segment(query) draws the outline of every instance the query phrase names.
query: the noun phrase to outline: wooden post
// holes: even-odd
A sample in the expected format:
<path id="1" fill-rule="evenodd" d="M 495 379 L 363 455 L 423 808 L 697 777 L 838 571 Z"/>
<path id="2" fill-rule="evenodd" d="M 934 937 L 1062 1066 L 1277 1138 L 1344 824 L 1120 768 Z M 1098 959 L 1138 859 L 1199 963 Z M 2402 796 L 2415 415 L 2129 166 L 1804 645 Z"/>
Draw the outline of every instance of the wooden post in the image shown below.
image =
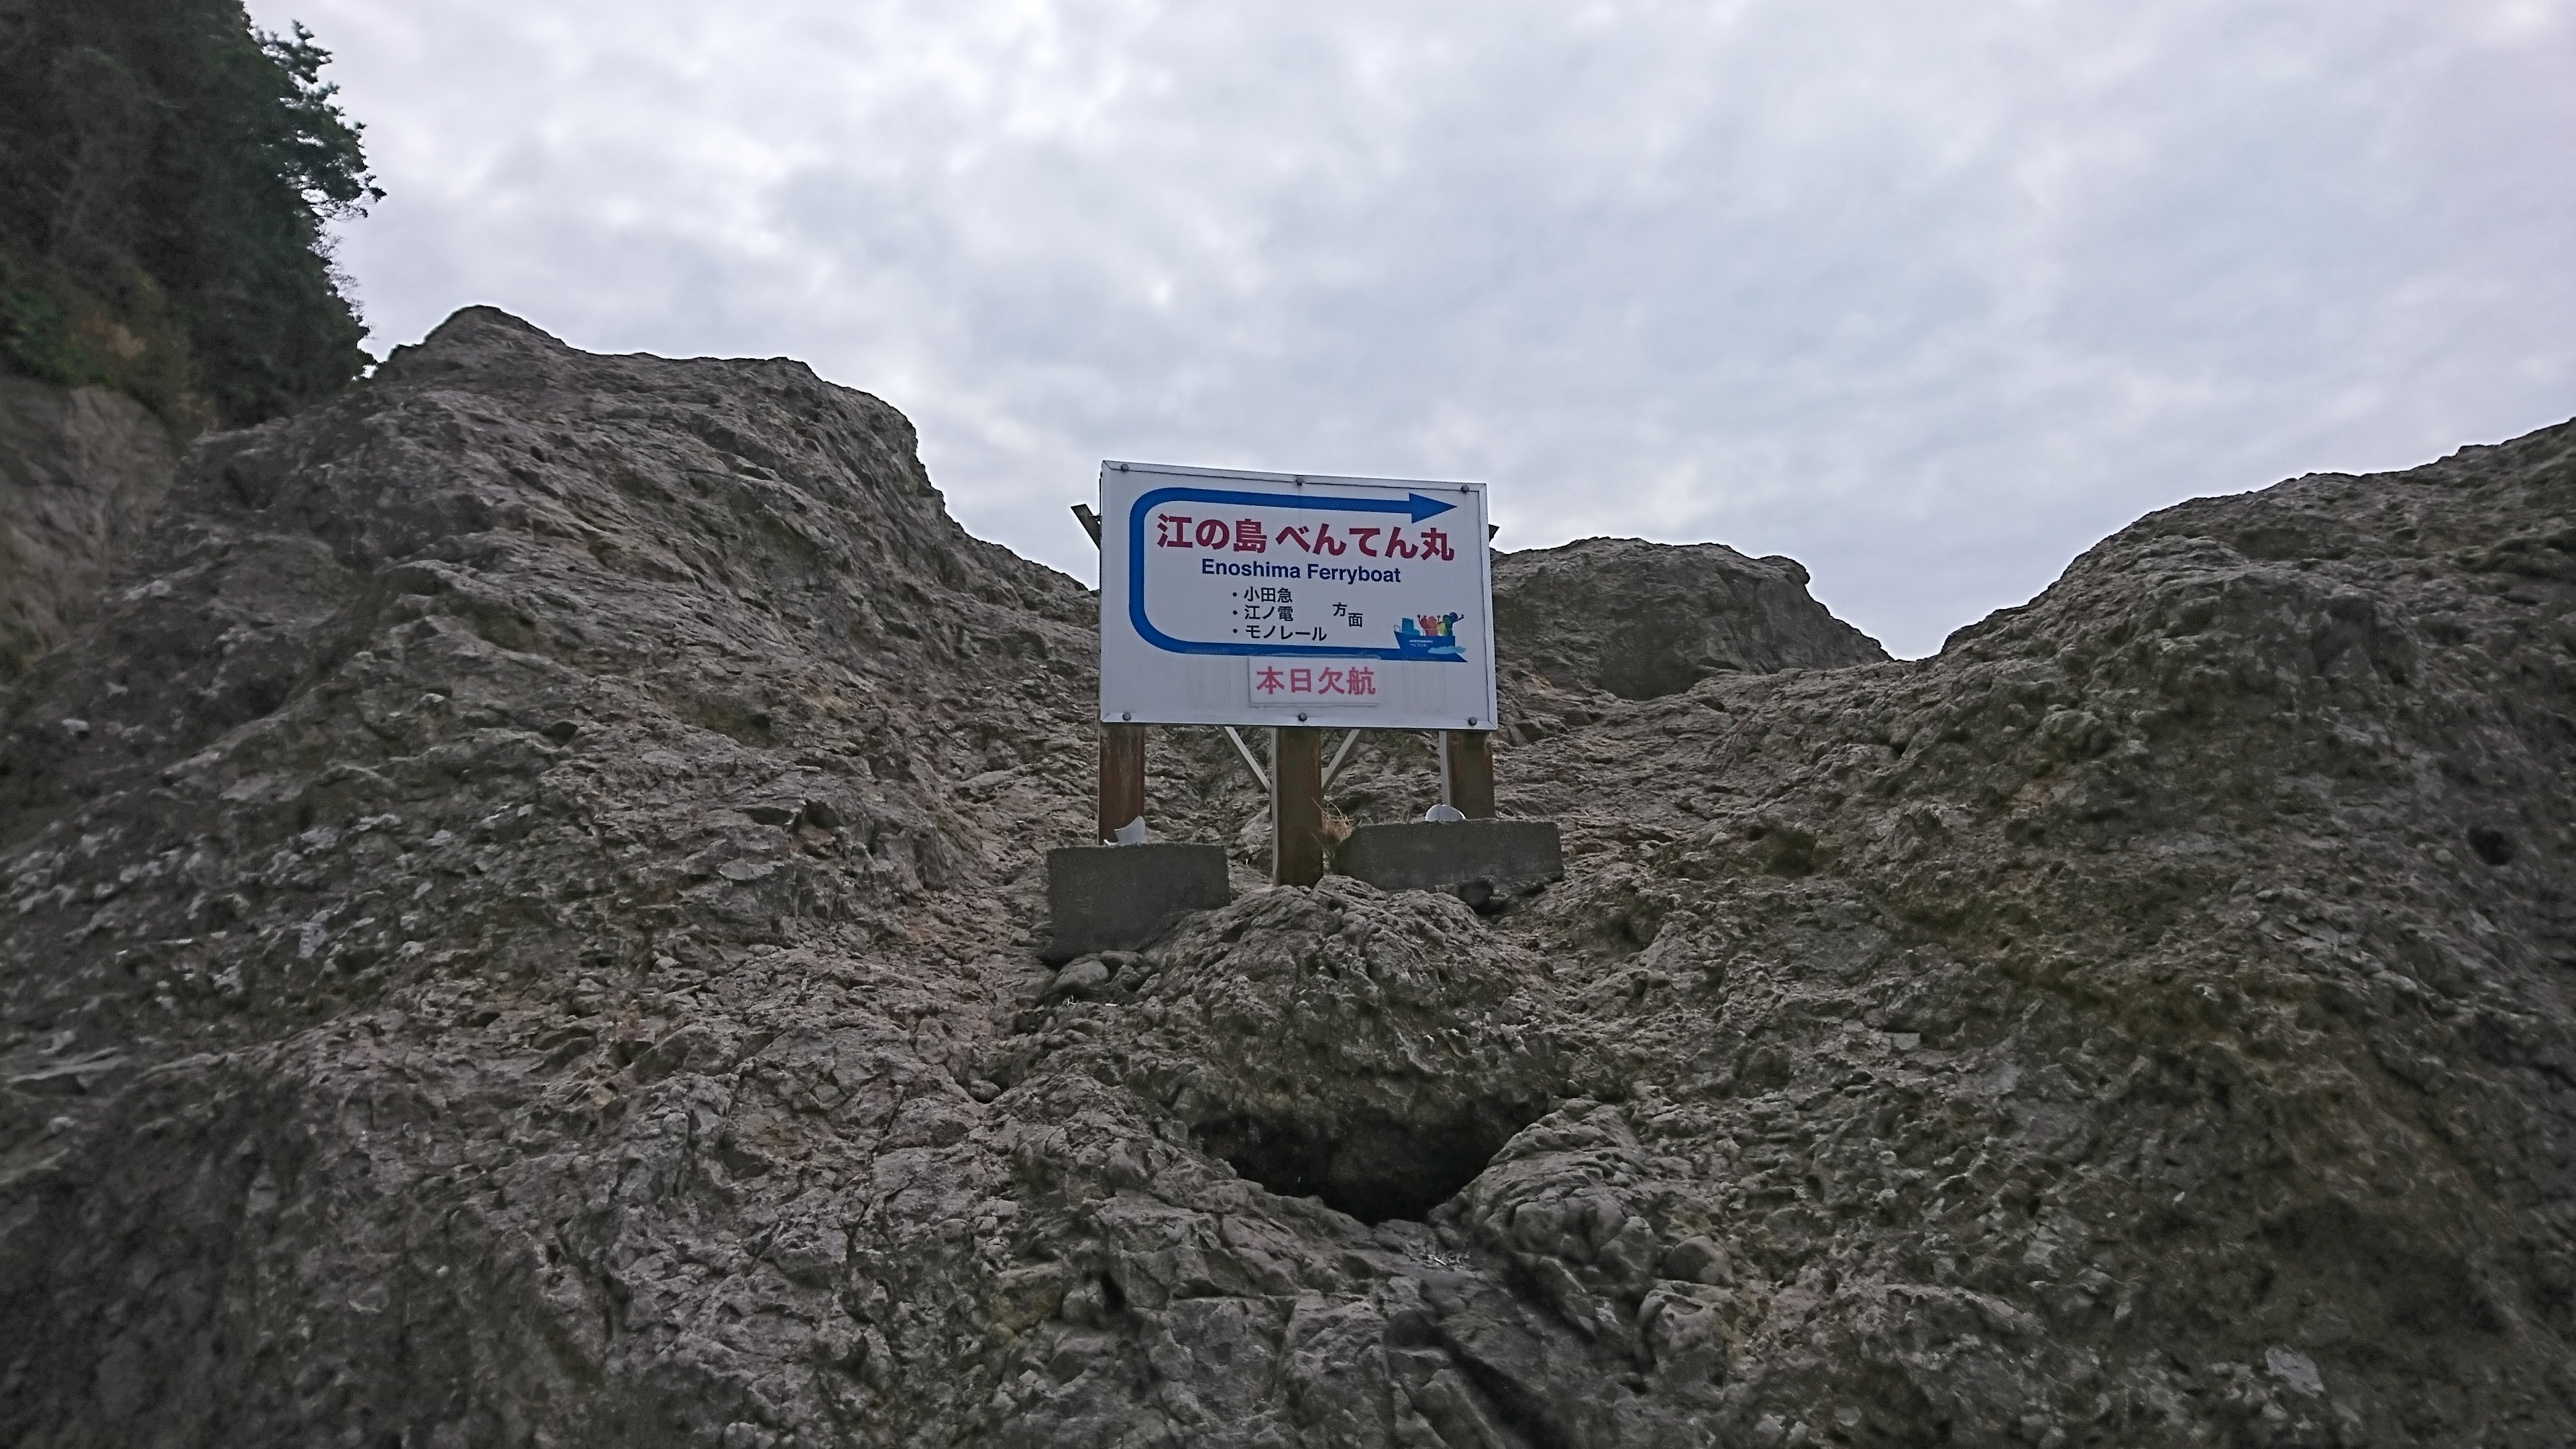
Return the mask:
<path id="1" fill-rule="evenodd" d="M 1274 729 L 1271 777 L 1273 800 L 1274 859 L 1272 879 L 1273 884 L 1312 886 L 1322 878 L 1326 865 L 1326 844 L 1322 831 L 1322 728 L 1310 726 L 1287 726 Z"/>
<path id="2" fill-rule="evenodd" d="M 1100 745 L 1098 838 L 1105 842 L 1114 841 L 1118 830 L 1145 815 L 1146 748 L 1147 725 L 1105 722 L 1101 727 Z"/>
<path id="3" fill-rule="evenodd" d="M 1443 730 L 1442 735 L 1442 769 L 1443 801 L 1471 820 L 1495 818 L 1495 799 L 1489 731 Z"/>

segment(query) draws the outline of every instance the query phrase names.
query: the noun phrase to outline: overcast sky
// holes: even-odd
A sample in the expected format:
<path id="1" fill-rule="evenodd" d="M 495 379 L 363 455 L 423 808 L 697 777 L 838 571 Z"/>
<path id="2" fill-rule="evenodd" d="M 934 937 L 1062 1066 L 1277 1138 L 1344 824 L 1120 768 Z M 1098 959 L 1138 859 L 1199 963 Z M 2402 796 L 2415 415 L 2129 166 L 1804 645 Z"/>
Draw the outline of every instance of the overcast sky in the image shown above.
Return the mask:
<path id="1" fill-rule="evenodd" d="M 2096 539 L 2151 508 L 2314 470 L 2399 468 L 2576 415 L 2576 0 L 1756 1 L 1681 5 L 1378 0 L 868 3 L 864 0 L 254 0 L 260 24 L 315 28 L 389 197 L 340 244 L 381 353 L 468 303 L 494 303 L 588 350 L 794 357 L 905 410 L 953 510 L 971 531 L 1091 580 L 1091 548 L 1064 510 L 1092 493 L 1100 458 L 1489 481 L 1505 548 L 1627 534 L 1797 556 L 1827 604 L 1904 656 L 2042 588 Z"/>

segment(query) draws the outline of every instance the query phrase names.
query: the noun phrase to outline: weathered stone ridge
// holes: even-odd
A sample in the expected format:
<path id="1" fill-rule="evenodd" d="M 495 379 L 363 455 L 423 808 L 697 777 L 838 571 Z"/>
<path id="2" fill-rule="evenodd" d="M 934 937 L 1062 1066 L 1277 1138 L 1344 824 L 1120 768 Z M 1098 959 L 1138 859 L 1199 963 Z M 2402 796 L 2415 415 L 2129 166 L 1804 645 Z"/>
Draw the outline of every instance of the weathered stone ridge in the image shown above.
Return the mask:
<path id="1" fill-rule="evenodd" d="M 639 1445 L 2561 1444 L 2575 1436 L 2576 1013 L 2576 424 L 2384 477 L 2319 476 L 2156 513 L 2087 554 L 2047 593 L 1910 664 L 1710 598 L 1676 687 L 1612 688 L 1565 621 L 1507 633 L 1501 812 L 1563 823 L 1566 879 L 1492 916 L 1431 892 L 1263 888 L 1238 847 L 1259 796 L 1221 739 L 1171 732 L 1153 756 L 1156 834 L 1237 845 L 1234 899 L 1143 950 L 1037 962 L 1043 851 L 1089 832 L 1095 604 L 1077 584 L 965 536 L 944 514 L 895 411 L 790 364 L 585 356 L 500 313 L 471 309 L 328 406 L 201 445 L 91 621 L 0 694 L 0 1323 L 43 1327 L 0 1337 L 0 1441 Z M 1431 762 L 1418 740 L 1365 745 L 1334 802 L 1355 820 L 1419 814 Z"/>

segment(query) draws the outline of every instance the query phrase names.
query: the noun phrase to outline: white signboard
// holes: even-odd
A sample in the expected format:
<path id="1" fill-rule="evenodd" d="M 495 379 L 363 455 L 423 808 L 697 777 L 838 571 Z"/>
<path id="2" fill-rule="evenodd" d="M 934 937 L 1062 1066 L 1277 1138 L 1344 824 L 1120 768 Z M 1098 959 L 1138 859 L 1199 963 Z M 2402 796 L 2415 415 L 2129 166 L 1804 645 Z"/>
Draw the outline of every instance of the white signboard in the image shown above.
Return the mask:
<path id="1" fill-rule="evenodd" d="M 1496 710 L 1484 485 L 1233 472 L 1112 461 L 1101 473 L 1101 719 L 1176 724 L 1317 725 L 1401 729 L 1492 729 Z"/>

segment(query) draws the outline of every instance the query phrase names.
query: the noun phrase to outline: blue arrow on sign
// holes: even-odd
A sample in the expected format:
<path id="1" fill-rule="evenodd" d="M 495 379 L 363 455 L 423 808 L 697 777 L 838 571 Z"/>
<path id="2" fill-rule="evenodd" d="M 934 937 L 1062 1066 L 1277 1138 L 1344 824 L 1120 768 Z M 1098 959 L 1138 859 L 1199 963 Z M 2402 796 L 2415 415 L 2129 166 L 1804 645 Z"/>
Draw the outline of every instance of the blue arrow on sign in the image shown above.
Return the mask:
<path id="1" fill-rule="evenodd" d="M 1145 609 L 1143 525 L 1151 509 L 1171 502 L 1205 502 L 1238 506 L 1404 514 L 1415 524 L 1458 506 L 1413 492 L 1403 500 L 1280 494 L 1204 488 L 1176 487 L 1152 490 L 1140 496 L 1131 507 L 1129 530 L 1129 610 L 1132 624 L 1143 639 L 1163 650 L 1180 653 L 1251 656 L 1361 658 L 1420 661 L 1424 656 L 1397 648 L 1376 649 L 1329 645 L 1287 645 L 1181 640 L 1163 633 L 1148 620 Z"/>

